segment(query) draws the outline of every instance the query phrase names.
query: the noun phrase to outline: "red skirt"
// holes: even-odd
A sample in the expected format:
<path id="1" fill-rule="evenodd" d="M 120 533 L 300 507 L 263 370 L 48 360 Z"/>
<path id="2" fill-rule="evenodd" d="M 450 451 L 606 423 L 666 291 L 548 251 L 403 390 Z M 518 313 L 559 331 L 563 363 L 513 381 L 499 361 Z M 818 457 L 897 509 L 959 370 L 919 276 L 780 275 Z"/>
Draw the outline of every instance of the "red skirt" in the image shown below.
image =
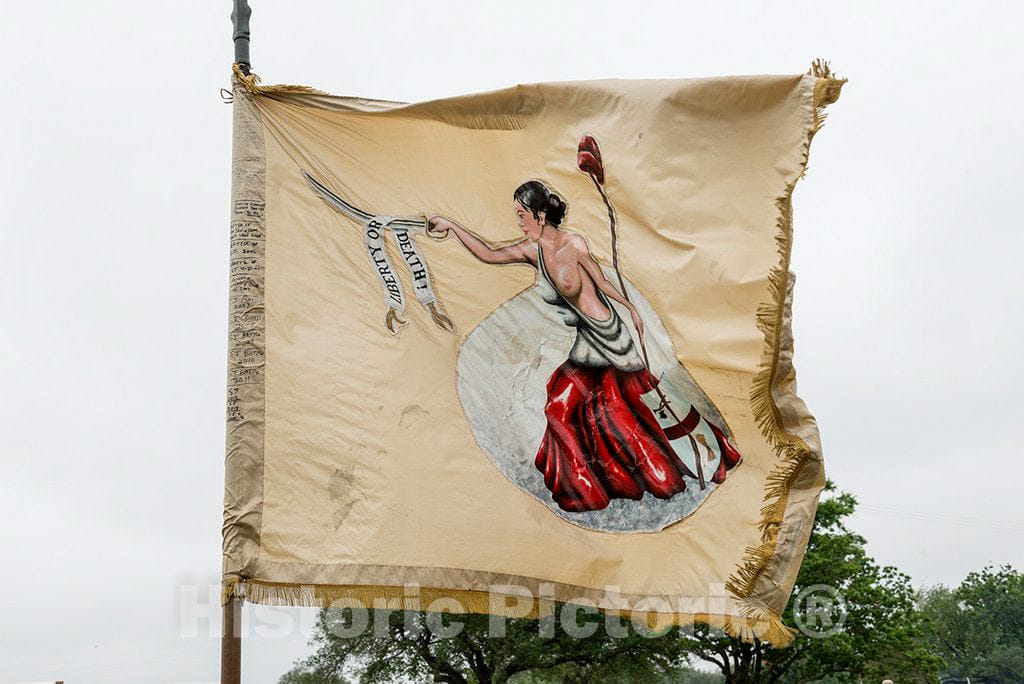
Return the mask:
<path id="1" fill-rule="evenodd" d="M 641 499 L 646 491 L 658 498 L 667 499 L 685 490 L 684 476 L 696 477 L 676 454 L 653 413 L 640 397 L 655 388 L 647 369 L 629 372 L 610 367 L 583 367 L 566 360 L 552 375 L 548 383 L 545 411 L 547 427 L 535 460 L 555 501 L 563 510 L 577 512 L 604 509 L 614 498 Z M 711 425 L 722 456 L 713 481 L 724 481 L 725 469 L 734 467 L 740 458 L 720 430 Z"/>

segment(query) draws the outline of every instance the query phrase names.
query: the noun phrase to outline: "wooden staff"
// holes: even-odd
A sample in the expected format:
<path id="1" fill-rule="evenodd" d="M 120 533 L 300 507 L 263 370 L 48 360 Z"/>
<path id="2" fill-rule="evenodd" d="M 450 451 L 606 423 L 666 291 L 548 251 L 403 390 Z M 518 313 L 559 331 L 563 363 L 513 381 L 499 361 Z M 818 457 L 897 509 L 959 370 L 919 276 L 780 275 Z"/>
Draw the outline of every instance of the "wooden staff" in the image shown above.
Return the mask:
<path id="1" fill-rule="evenodd" d="M 624 278 L 619 267 L 617 245 L 617 218 L 612 204 L 604 188 L 604 172 L 603 163 L 596 139 L 589 135 L 584 135 L 579 143 L 577 159 L 577 167 L 590 177 L 606 206 L 610 223 L 613 269 L 617 276 L 623 297 L 632 304 L 625 284 Z M 653 386 L 661 402 L 656 410 L 664 417 L 666 410 L 678 424 L 682 421 L 672 408 L 668 399 L 658 383 Z M 705 489 L 706 485 L 699 451 L 692 437 L 689 438 L 694 451 L 696 468 L 701 491 Z M 653 378 L 645 344 L 638 332 L 638 341 L 648 374 Z"/>

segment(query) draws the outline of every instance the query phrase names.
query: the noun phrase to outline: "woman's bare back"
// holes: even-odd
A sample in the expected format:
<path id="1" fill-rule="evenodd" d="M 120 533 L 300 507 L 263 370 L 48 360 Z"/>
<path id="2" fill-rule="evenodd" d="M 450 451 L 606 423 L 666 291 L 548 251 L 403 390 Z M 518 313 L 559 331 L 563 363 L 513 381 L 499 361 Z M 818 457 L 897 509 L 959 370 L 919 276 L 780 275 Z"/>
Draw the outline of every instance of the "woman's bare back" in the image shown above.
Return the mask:
<path id="1" fill-rule="evenodd" d="M 559 294 L 585 315 L 598 320 L 605 320 L 612 314 L 599 295 L 596 283 L 584 267 L 584 260 L 593 260 L 583 236 L 563 230 L 556 233 L 551 241 L 541 244 L 545 268 Z"/>

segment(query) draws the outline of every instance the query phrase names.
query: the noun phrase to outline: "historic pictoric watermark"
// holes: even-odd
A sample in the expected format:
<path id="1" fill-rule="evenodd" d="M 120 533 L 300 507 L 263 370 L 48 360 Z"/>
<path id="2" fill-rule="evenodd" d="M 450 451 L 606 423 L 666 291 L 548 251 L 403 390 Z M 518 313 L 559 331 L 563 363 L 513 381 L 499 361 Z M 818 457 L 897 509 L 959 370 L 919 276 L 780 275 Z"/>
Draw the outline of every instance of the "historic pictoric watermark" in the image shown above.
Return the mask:
<path id="1" fill-rule="evenodd" d="M 827 638 L 843 630 L 847 616 L 847 608 L 841 592 L 831 585 L 817 584 L 803 588 L 794 598 L 793 615 L 796 626 L 804 635 L 814 638 Z"/>
<path id="2" fill-rule="evenodd" d="M 556 602 L 553 584 L 542 583 L 535 594 L 521 585 L 492 585 L 487 593 L 487 635 L 494 638 L 505 637 L 509 619 L 535 617 L 539 636 L 552 639 L 558 629 L 571 638 L 587 639 L 602 630 L 611 638 L 622 638 L 632 633 L 651 638 L 665 636 L 672 626 L 680 626 L 679 636 L 691 635 L 701 622 L 695 615 L 729 616 L 734 620 L 743 622 L 749 634 L 758 636 L 770 623 L 737 613 L 722 584 L 710 586 L 706 597 L 672 600 L 665 597 L 649 597 L 630 606 L 615 587 L 606 587 L 602 608 L 585 596 Z M 326 607 L 333 609 L 325 626 L 331 634 L 342 639 L 366 635 L 386 636 L 393 621 L 402 618 L 406 632 L 426 629 L 439 638 L 454 638 L 466 628 L 466 615 L 472 611 L 456 596 L 422 597 L 419 585 L 409 583 L 390 596 L 363 600 L 354 596 L 335 599 Z M 803 588 L 793 597 L 793 626 L 806 637 L 824 639 L 843 630 L 848 612 L 841 591 L 828 585 L 814 585 Z M 318 628 L 318 612 L 286 606 L 251 604 L 235 627 L 240 637 L 283 638 L 300 634 L 308 640 Z M 184 638 L 221 637 L 222 585 L 180 584 L 179 591 L 179 635 Z"/>

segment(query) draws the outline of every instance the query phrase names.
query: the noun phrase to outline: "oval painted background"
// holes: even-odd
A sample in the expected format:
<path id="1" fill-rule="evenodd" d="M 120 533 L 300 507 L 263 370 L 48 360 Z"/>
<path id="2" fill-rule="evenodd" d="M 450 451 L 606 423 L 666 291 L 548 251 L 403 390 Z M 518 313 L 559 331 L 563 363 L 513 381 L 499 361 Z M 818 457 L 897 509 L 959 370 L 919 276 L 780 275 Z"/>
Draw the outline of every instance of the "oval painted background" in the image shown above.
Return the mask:
<path id="1" fill-rule="evenodd" d="M 575 329 L 564 326 L 556 308 L 543 300 L 542 295 L 550 286 L 541 278 L 537 284 L 502 304 L 470 332 L 461 348 L 457 364 L 459 397 L 477 443 L 494 464 L 515 485 L 547 506 L 553 513 L 570 522 L 589 529 L 612 532 L 654 532 L 672 524 L 693 513 L 717 486 L 709 480 L 721 457 L 715 448 L 714 461 L 700 455 L 707 486 L 701 491 L 697 480 L 687 479 L 687 489 L 664 501 L 646 492 L 641 500 L 615 499 L 603 511 L 565 512 L 554 502 L 534 461 L 546 424 L 544 413 L 547 381 L 554 370 L 566 359 L 575 337 Z M 678 361 L 666 330 L 647 300 L 627 281 L 629 296 L 644 322 L 651 369 L 678 415 L 685 415 L 692 404 L 703 416 L 729 433 L 719 412 Z M 690 447 L 672 443 L 680 459 L 695 471 L 695 455 Z M 715 444 L 715 437 L 704 420 L 694 433 L 701 432 L 709 444 Z M 631 321 L 625 309 L 615 305 L 624 321 Z M 615 283 L 615 275 L 605 268 L 607 278 Z"/>

